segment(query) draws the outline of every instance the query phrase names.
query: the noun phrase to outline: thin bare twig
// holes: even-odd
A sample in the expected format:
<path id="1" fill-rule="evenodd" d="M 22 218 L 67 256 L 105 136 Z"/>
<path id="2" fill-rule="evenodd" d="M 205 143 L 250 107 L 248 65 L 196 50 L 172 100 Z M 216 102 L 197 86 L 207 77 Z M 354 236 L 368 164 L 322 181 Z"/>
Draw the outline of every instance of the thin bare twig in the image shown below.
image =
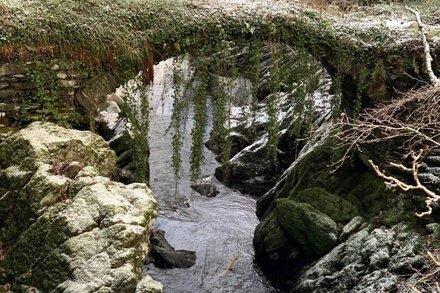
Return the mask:
<path id="1" fill-rule="evenodd" d="M 405 171 L 411 171 L 415 184 L 408 184 L 392 176 L 386 175 L 380 170 L 378 166 L 374 164 L 372 160 L 369 160 L 369 162 L 376 174 L 383 179 L 387 185 L 394 188 L 398 188 L 404 191 L 415 190 L 419 190 L 425 193 L 427 197 L 425 201 L 427 209 L 427 211 L 415 214 L 419 217 L 421 217 L 432 214 L 432 205 L 440 200 L 440 195 L 438 195 L 434 192 L 430 190 L 424 185 L 421 182 L 418 176 L 418 172 L 420 165 L 420 161 L 423 156 L 424 149 L 422 149 L 417 153 L 411 152 L 412 162 L 412 166 L 413 167 L 409 168 L 400 164 L 393 164 L 393 166 L 401 169 Z"/>

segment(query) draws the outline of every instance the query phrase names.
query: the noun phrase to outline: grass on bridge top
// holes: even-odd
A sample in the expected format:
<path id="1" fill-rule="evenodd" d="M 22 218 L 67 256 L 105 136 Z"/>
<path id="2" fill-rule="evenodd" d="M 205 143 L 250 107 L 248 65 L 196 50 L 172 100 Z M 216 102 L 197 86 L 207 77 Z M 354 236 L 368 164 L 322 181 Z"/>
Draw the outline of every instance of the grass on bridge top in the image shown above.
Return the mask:
<path id="1" fill-rule="evenodd" d="M 200 42 L 210 43 L 229 37 L 259 34 L 264 38 L 272 27 L 274 19 L 291 17 L 307 21 L 311 25 L 317 24 L 315 32 L 308 27 L 303 30 L 310 33 L 312 38 L 329 36 L 333 38 L 338 34 L 338 40 L 356 43 L 355 48 L 367 44 L 393 44 L 396 38 L 392 28 L 384 27 L 383 22 L 399 13 L 404 14 L 407 21 L 413 18 L 398 4 L 382 5 L 371 7 L 357 7 L 343 13 L 329 13 L 332 5 L 324 6 L 329 10 L 322 14 L 320 10 L 313 7 L 312 3 L 320 0 L 310 0 L 306 3 L 293 0 L 267 1 L 259 0 L 229 0 L 219 1 L 197 0 L 20 0 L 0 0 L 0 61 L 54 58 L 68 58 L 78 60 L 83 64 L 132 67 L 143 62 L 152 49 L 158 54 L 182 50 Z M 407 38 L 418 36 L 415 28 L 410 34 L 407 28 L 400 30 L 398 26 L 396 32 Z M 425 0 L 419 2 L 430 8 L 426 3 L 439 3 L 440 0 Z M 385 15 L 387 10 L 391 16 Z M 396 6 L 400 9 L 389 8 Z"/>

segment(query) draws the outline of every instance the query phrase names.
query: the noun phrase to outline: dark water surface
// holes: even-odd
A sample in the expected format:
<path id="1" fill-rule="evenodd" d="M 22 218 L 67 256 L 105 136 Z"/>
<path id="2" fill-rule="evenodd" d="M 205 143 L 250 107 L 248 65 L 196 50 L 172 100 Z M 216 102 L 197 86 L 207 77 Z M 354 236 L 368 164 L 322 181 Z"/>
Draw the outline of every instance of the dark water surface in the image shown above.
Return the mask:
<path id="1" fill-rule="evenodd" d="M 145 272 L 164 284 L 166 293 L 183 292 L 276 292 L 255 266 L 253 262 L 254 254 L 252 243 L 253 233 L 258 221 L 255 215 L 255 199 L 241 194 L 223 185 L 213 177 L 215 168 L 218 164 L 209 150 L 205 149 L 205 162 L 202 168 L 202 176 L 212 176 L 211 180 L 220 192 L 216 198 L 207 198 L 193 191 L 190 187 L 189 159 L 191 146 L 190 130 L 192 122 L 192 114 L 190 110 L 185 128 L 184 143 L 182 148 L 183 158 L 183 168 L 182 177 L 178 185 L 179 195 L 175 197 L 175 182 L 171 164 L 172 148 L 171 143 L 172 131 L 165 135 L 170 122 L 172 107 L 172 90 L 170 86 L 172 79 L 170 67 L 171 62 L 166 62 L 156 66 L 155 79 L 151 105 L 150 132 L 150 145 L 151 187 L 159 203 L 160 213 L 156 223 L 156 228 L 164 230 L 168 241 L 177 249 L 183 249 L 195 251 L 197 255 L 197 263 L 190 269 L 157 269 L 152 264 L 144 267 Z M 224 273 L 229 263 L 234 256 L 239 257 L 231 272 Z M 181 202 L 187 202 L 188 208 Z M 176 201 L 180 203 L 176 209 Z"/>

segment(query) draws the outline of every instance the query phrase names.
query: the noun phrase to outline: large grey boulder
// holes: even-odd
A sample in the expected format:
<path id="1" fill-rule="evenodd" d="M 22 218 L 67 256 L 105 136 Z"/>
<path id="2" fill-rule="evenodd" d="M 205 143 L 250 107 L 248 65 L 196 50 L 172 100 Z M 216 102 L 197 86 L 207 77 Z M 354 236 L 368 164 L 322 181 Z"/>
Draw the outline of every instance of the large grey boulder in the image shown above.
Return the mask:
<path id="1" fill-rule="evenodd" d="M 344 242 L 339 245 L 319 260 L 302 271 L 298 281 L 291 292 L 324 292 L 328 293 L 337 292 L 385 292 L 398 291 L 398 286 L 404 282 L 407 277 L 426 267 L 426 261 L 423 255 L 424 251 L 423 241 L 419 235 L 404 225 L 397 225 L 391 228 L 377 228 L 367 227 L 352 235 Z"/>
<path id="2" fill-rule="evenodd" d="M 35 171 L 40 165 L 45 163 L 50 164 L 57 162 L 69 162 L 76 161 L 88 166 L 95 167 L 99 175 L 112 177 L 115 172 L 115 153 L 108 148 L 108 144 L 100 137 L 91 132 L 68 129 L 63 128 L 51 123 L 34 122 L 26 128 L 12 135 L 6 137 L 0 145 L 0 165 L 2 168 L 14 165 L 18 166 L 23 170 Z"/>
<path id="3" fill-rule="evenodd" d="M 4 259 L 0 261 L 0 271 L 4 272 L 12 286 L 13 291 L 19 291 L 30 286 L 35 287 L 42 292 L 161 292 L 163 286 L 148 278 L 142 278 L 142 263 L 150 248 L 148 238 L 157 215 L 157 204 L 151 192 L 146 185 L 136 183 L 128 185 L 112 181 L 108 176 L 113 174 L 116 157 L 102 138 L 92 133 L 66 129 L 50 124 L 35 123 L 28 127 L 3 139 L 0 144 L 1 167 L 0 172 L 0 191 L 8 190 L 7 195 L 0 203 L 0 244 L 5 247 Z M 0 283 L 7 281 L 0 276 Z M 8 156 L 6 152 L 17 150 Z"/>

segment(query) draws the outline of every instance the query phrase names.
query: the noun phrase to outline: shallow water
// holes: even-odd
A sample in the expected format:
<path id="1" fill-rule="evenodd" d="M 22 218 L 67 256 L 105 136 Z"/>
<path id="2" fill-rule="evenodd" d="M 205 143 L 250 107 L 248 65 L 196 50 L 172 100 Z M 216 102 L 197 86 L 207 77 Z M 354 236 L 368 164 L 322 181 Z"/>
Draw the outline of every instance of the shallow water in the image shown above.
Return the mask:
<path id="1" fill-rule="evenodd" d="M 144 267 L 144 272 L 164 284 L 165 292 L 257 292 L 277 292 L 253 264 L 254 252 L 252 245 L 253 232 L 258 222 L 255 212 L 255 199 L 241 194 L 223 185 L 213 177 L 215 168 L 218 164 L 209 150 L 204 149 L 205 162 L 202 168 L 202 176 L 213 176 L 212 181 L 220 192 L 216 198 L 207 198 L 193 191 L 190 187 L 189 158 L 191 146 L 190 130 L 192 114 L 190 110 L 185 128 L 184 143 L 182 148 L 183 156 L 183 171 L 178 186 L 179 196 L 175 196 L 175 182 L 171 162 L 172 149 L 171 142 L 172 132 L 165 134 L 171 120 L 172 102 L 170 87 L 172 81 L 169 61 L 156 66 L 154 87 L 151 102 L 150 133 L 150 149 L 151 187 L 159 203 L 160 211 L 155 228 L 165 230 L 167 241 L 177 249 L 183 249 L 195 251 L 197 256 L 197 263 L 189 269 L 160 269 L 151 264 Z M 231 272 L 226 272 L 229 263 L 234 256 L 239 257 Z M 188 208 L 181 202 L 187 202 Z"/>

